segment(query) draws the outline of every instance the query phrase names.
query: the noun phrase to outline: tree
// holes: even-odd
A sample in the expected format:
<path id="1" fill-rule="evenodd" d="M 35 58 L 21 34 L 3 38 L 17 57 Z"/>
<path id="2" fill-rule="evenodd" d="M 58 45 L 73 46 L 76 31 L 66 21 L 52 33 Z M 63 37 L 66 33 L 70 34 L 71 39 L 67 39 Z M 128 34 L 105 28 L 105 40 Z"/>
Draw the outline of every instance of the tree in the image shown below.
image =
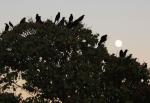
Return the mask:
<path id="1" fill-rule="evenodd" d="M 0 102 L 3 103 L 19 103 L 20 99 L 21 101 L 20 97 L 14 96 L 14 94 L 12 93 L 1 93 L 0 96 Z"/>
<path id="2" fill-rule="evenodd" d="M 99 34 L 93 34 L 91 30 L 84 27 L 84 25 L 79 22 L 74 25 L 68 27 L 67 25 L 56 25 L 51 19 L 41 23 L 35 23 L 31 21 L 19 24 L 13 27 L 13 29 L 8 31 L 3 32 L 0 38 L 0 66 L 1 84 L 3 84 L 3 92 L 8 88 L 15 84 L 19 74 L 23 79 L 27 81 L 22 88 L 32 93 L 36 94 L 37 96 L 26 99 L 23 103 L 46 103 L 50 100 L 57 102 L 54 100 L 58 99 L 64 103 L 149 103 L 150 101 L 149 72 L 147 66 L 141 64 L 129 55 L 123 57 L 119 57 L 108 53 L 107 49 L 104 43 L 102 43 L 98 40 Z"/>

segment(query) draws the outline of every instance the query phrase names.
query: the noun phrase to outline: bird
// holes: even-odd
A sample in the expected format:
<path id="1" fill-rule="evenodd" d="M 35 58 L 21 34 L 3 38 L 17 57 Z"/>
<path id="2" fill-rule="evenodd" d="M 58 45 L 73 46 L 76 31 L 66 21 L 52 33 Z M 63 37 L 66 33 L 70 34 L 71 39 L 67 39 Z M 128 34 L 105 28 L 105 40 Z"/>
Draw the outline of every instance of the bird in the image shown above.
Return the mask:
<path id="1" fill-rule="evenodd" d="M 5 24 L 5 31 L 6 33 L 9 29 L 9 26 L 6 22 Z"/>
<path id="2" fill-rule="evenodd" d="M 70 24 L 73 20 L 73 16 L 74 15 L 70 14 L 69 21 Z"/>
<path id="3" fill-rule="evenodd" d="M 83 15 L 79 17 L 76 21 L 77 22 L 81 22 L 84 18 L 85 15 Z"/>
<path id="4" fill-rule="evenodd" d="M 121 57 L 123 57 L 124 54 L 123 50 L 120 50 L 119 55 Z"/>
<path id="5" fill-rule="evenodd" d="M 84 18 L 85 15 L 83 15 L 81 16 L 73 22 L 68 24 L 67 27 L 70 28 L 71 28 L 78 25 Z"/>
<path id="6" fill-rule="evenodd" d="M 13 28 L 14 27 L 12 23 L 9 21 L 9 25 Z"/>
<path id="7" fill-rule="evenodd" d="M 142 65 L 142 68 L 147 68 L 147 63 L 144 62 Z"/>
<path id="8" fill-rule="evenodd" d="M 126 57 L 126 54 L 128 50 L 126 49 L 125 51 L 121 50 L 120 51 L 120 57 Z M 132 56 L 132 55 L 131 54 L 131 56 Z"/>
<path id="9" fill-rule="evenodd" d="M 106 41 L 107 39 L 107 34 L 105 35 L 103 35 L 100 40 L 99 45 L 100 45 Z"/>
<path id="10" fill-rule="evenodd" d="M 125 57 L 128 50 L 126 49 L 123 53 L 123 57 Z"/>
<path id="11" fill-rule="evenodd" d="M 132 54 L 129 54 L 127 57 L 127 59 L 131 59 L 132 58 Z"/>
<path id="12" fill-rule="evenodd" d="M 42 23 L 41 18 L 42 17 L 38 15 L 40 14 L 36 14 L 36 23 Z"/>
<path id="13" fill-rule="evenodd" d="M 25 17 L 21 19 L 20 24 L 21 24 L 26 22 L 26 18 Z"/>
<path id="14" fill-rule="evenodd" d="M 59 11 L 55 18 L 55 22 L 53 23 L 56 23 L 56 20 L 58 22 L 60 18 L 60 13 Z"/>
<path id="15" fill-rule="evenodd" d="M 63 26 L 65 22 L 65 18 L 64 16 L 58 24 L 59 26 Z"/>

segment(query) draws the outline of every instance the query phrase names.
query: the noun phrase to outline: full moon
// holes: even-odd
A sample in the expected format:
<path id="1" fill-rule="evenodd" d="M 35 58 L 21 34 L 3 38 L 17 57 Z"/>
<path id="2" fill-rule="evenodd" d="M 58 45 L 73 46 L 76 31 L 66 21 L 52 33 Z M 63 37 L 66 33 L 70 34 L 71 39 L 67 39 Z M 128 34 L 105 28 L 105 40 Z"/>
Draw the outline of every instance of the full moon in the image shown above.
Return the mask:
<path id="1" fill-rule="evenodd" d="M 120 47 L 122 47 L 122 41 L 120 40 L 116 40 L 115 42 L 115 46 L 119 48 Z"/>

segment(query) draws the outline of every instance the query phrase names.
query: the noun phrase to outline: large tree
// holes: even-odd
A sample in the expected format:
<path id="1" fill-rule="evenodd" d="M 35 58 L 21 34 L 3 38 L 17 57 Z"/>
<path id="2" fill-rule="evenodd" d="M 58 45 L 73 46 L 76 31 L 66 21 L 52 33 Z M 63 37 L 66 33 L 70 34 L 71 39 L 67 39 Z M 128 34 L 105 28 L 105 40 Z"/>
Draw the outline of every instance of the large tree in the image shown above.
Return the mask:
<path id="1" fill-rule="evenodd" d="M 93 34 L 91 30 L 85 27 L 81 22 L 81 18 L 80 19 L 74 20 L 74 22 L 62 21 L 57 23 L 50 20 L 37 22 L 39 21 L 33 22 L 25 22 L 25 19 L 21 20 L 20 24 L 16 25 L 9 30 L 5 30 L 0 37 L 0 74 L 1 78 L 2 92 L 5 93 L 5 90 L 16 85 L 17 87 L 17 79 L 18 75 L 21 75 L 22 79 L 26 80 L 26 82 L 21 88 L 36 94 L 36 96 L 29 98 L 24 101 L 26 103 L 47 103 L 47 101 L 52 100 L 54 103 L 57 98 L 64 103 L 149 103 L 150 101 L 149 72 L 146 63 L 140 64 L 136 59 L 122 51 L 123 55 L 117 56 L 113 54 L 109 54 L 105 45 L 105 42 L 108 36 L 102 36 L 100 41 L 98 38 L 101 36 L 98 34 Z"/>

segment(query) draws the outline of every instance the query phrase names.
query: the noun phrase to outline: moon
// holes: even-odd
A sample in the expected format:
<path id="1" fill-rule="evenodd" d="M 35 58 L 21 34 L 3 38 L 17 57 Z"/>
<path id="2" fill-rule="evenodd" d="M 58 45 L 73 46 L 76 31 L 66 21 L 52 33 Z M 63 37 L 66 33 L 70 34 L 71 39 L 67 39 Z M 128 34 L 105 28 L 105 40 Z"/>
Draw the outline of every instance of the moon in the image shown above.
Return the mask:
<path id="1" fill-rule="evenodd" d="M 115 42 L 115 46 L 119 48 L 120 46 L 121 48 L 123 44 L 121 40 L 116 40 Z"/>

